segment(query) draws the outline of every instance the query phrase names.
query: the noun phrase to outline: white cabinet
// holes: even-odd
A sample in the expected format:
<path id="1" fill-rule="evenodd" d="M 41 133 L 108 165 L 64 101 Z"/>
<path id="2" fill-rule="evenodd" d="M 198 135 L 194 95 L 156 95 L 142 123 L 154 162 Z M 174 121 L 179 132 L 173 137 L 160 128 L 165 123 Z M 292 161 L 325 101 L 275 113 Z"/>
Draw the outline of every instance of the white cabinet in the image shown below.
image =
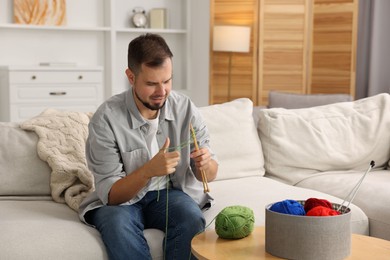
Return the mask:
<path id="1" fill-rule="evenodd" d="M 104 68 L 103 93 L 105 99 L 128 88 L 128 82 L 124 72 L 127 66 L 127 48 L 130 41 L 141 34 L 150 32 L 162 35 L 168 43 L 174 55 L 173 60 L 173 88 L 189 95 L 200 106 L 208 104 L 209 64 L 209 10 L 210 0 L 158 0 L 67 0 L 67 26 L 47 26 L 19 25 L 13 23 L 13 0 L 0 0 L 0 66 L 35 66 L 42 62 L 70 62 L 75 63 L 79 66 L 99 66 Z M 145 8 L 147 15 L 152 8 L 165 8 L 167 12 L 167 29 L 134 28 L 130 21 L 132 10 L 136 7 Z"/>
<path id="2" fill-rule="evenodd" d="M 47 108 L 54 108 L 64 110 L 72 110 L 84 112 L 94 112 L 103 100 L 103 69 L 99 67 L 90 68 L 86 67 L 68 68 L 18 67 L 13 66 L 9 67 L 0 67 L 0 121 L 22 121 L 37 115 Z"/>

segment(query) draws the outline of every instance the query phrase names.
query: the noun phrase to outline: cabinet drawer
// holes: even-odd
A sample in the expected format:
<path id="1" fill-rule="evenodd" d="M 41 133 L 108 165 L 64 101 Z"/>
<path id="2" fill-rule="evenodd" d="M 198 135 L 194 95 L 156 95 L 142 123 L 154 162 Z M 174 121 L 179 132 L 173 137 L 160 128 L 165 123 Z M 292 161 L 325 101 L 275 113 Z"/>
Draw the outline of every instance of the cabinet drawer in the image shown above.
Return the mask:
<path id="1" fill-rule="evenodd" d="M 24 102 L 29 102 L 40 101 L 44 102 L 48 101 L 65 100 L 70 100 L 91 99 L 95 100 L 99 99 L 99 95 L 98 91 L 99 87 L 91 84 L 89 85 L 76 86 L 74 85 L 52 86 L 27 86 L 29 85 L 15 86 L 11 87 L 11 103 Z"/>
<path id="2" fill-rule="evenodd" d="M 17 83 L 41 84 L 42 83 L 102 83 L 102 73 L 98 71 L 9 71 L 9 78 L 10 84 Z"/>
<path id="3" fill-rule="evenodd" d="M 94 112 L 97 108 L 97 106 L 93 104 L 73 105 L 61 104 L 57 104 L 52 106 L 48 106 L 32 105 L 29 104 L 25 105 L 11 106 L 11 116 L 10 121 L 18 122 L 26 120 L 38 115 L 48 108 L 52 108 L 54 109 L 67 111 L 88 112 Z"/>

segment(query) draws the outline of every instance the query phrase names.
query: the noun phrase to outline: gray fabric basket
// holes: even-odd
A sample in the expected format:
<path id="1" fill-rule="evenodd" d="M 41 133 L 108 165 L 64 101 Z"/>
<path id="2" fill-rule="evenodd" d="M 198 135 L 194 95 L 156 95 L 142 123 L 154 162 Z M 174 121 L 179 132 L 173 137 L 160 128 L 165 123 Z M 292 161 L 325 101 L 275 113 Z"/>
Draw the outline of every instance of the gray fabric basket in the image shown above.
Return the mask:
<path id="1" fill-rule="evenodd" d="M 266 207 L 266 219 L 265 242 L 266 252 L 275 256 L 290 259 L 300 259 L 332 260 L 343 259 L 350 255 L 351 245 L 351 230 L 350 223 L 351 213 L 349 208 L 344 214 L 333 216 L 314 217 L 310 216 L 300 216 L 278 213 L 268 209 L 273 205 L 271 204 Z M 332 204 L 334 209 L 338 208 L 340 204 Z M 305 201 L 299 201 L 303 206 Z"/>

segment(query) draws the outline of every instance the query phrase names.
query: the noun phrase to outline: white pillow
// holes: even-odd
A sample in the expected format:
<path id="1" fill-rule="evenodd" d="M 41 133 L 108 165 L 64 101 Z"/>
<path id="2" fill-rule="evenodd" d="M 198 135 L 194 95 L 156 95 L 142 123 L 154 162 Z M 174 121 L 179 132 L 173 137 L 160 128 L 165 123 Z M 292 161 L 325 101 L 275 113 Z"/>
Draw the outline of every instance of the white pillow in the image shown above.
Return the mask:
<path id="1" fill-rule="evenodd" d="M 336 103 L 341 102 L 352 101 L 352 96 L 348 94 L 301 94 L 278 92 L 274 91 L 270 91 L 268 99 L 269 104 L 268 105 L 269 108 L 279 108 L 277 107 L 289 109 L 305 108 Z"/>
<path id="2" fill-rule="evenodd" d="M 371 160 L 376 161 L 376 167 L 385 167 L 388 162 L 390 155 L 390 94 L 381 94 L 351 102 L 345 102 L 303 109 L 287 109 L 277 108 L 260 110 L 259 134 L 261 139 L 265 161 L 265 168 L 268 176 L 293 185 L 304 179 L 309 177 L 316 173 L 328 171 L 349 170 L 356 170 L 363 171 L 367 169 Z"/>
<path id="3" fill-rule="evenodd" d="M 230 179 L 251 176 L 264 176 L 264 159 L 261 145 L 254 122 L 252 114 L 253 104 L 251 100 L 246 98 L 242 98 L 229 102 L 200 108 L 200 109 L 210 133 L 210 144 L 218 159 L 219 163 L 219 168 L 218 175 L 216 180 Z"/>
<path id="4" fill-rule="evenodd" d="M 11 196 L 29 195 L 44 196 L 50 196 L 50 180 L 51 170 L 48 164 L 38 157 L 37 148 L 38 136 L 33 132 L 23 130 L 19 127 L 19 123 L 9 122 L 0 122 L 0 195 Z"/>

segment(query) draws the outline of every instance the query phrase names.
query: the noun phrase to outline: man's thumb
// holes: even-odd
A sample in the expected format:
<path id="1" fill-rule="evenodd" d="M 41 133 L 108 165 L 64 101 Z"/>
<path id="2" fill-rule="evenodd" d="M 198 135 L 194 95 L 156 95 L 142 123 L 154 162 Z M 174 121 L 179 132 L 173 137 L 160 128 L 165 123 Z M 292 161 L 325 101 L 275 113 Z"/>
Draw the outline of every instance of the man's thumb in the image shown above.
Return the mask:
<path id="1" fill-rule="evenodd" d="M 169 147 L 170 141 L 169 137 L 167 137 L 165 142 L 163 146 L 160 150 L 161 151 L 163 151 L 165 153 Z"/>

